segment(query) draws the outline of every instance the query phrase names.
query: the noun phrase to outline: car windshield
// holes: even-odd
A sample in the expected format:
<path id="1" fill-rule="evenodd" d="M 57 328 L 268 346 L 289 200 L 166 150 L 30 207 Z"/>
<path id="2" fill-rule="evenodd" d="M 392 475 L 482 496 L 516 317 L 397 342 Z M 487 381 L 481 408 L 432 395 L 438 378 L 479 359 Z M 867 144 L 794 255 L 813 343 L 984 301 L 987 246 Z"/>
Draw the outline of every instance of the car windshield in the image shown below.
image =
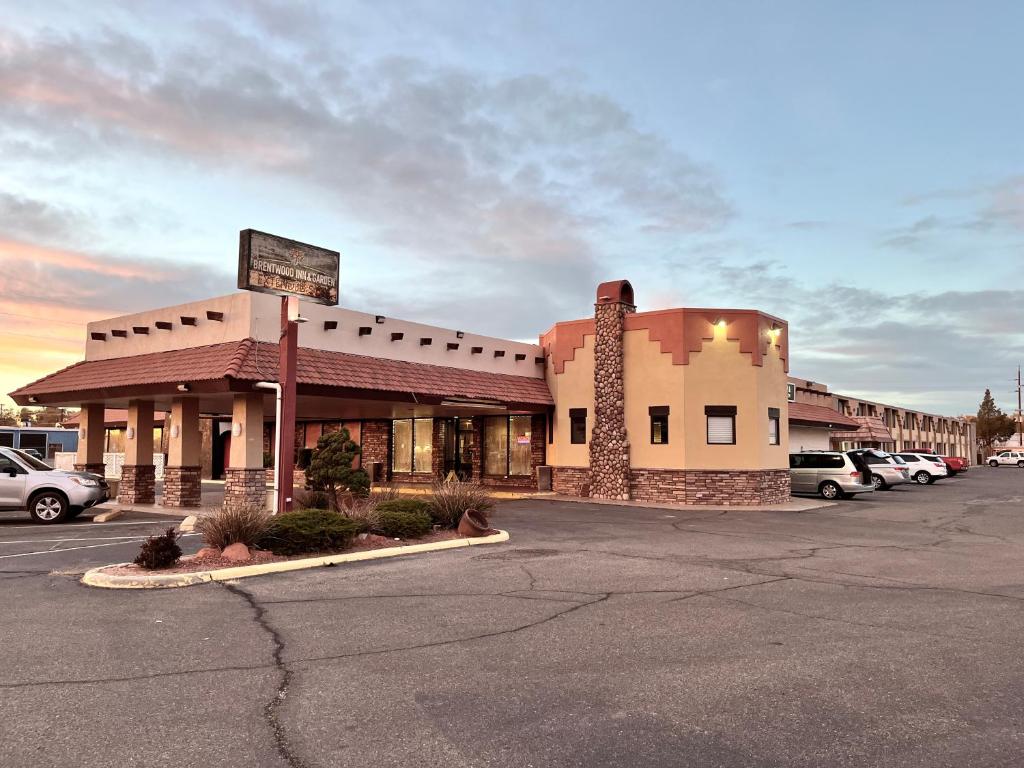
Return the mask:
<path id="1" fill-rule="evenodd" d="M 18 459 L 31 468 L 40 471 L 48 471 L 53 468 L 24 451 L 18 450 L 14 450 L 13 452 L 17 457 Z"/>

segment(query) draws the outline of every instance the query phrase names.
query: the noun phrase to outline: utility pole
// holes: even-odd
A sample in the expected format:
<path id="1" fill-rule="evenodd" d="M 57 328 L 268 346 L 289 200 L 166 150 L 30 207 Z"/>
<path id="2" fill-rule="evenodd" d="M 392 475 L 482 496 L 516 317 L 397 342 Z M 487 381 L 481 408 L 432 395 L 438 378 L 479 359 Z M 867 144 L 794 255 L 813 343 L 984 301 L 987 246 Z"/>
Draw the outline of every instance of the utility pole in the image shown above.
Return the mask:
<path id="1" fill-rule="evenodd" d="M 1016 390 L 1017 390 L 1018 406 L 1016 415 L 1016 419 L 1018 430 L 1018 445 L 1024 448 L 1024 408 L 1022 402 L 1022 383 L 1021 366 L 1018 365 L 1017 385 Z"/>

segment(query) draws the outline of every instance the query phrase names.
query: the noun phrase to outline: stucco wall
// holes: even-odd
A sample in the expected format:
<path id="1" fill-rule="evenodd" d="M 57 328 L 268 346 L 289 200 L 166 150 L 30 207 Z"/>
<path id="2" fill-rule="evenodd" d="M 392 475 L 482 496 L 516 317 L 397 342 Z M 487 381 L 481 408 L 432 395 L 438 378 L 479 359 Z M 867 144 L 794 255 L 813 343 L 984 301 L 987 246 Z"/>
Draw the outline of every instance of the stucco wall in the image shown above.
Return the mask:
<path id="1" fill-rule="evenodd" d="M 673 365 L 671 353 L 662 352 L 659 342 L 651 342 L 648 329 L 628 331 L 624 333 L 625 383 L 625 408 L 626 426 L 630 444 L 630 467 L 636 468 L 682 469 L 685 465 L 684 412 L 684 374 L 689 366 Z M 651 444 L 649 406 L 669 406 L 669 442 L 665 444 Z"/>
<path id="2" fill-rule="evenodd" d="M 594 414 L 594 359 L 595 335 L 587 335 L 581 348 L 576 349 L 572 360 L 565 361 L 564 373 L 555 374 L 549 360 L 547 368 L 547 382 L 556 406 L 553 424 L 554 441 L 548 445 L 547 462 L 552 465 L 571 467 L 589 467 L 589 443 Z M 571 444 L 569 412 L 573 408 L 587 408 L 587 444 Z"/>

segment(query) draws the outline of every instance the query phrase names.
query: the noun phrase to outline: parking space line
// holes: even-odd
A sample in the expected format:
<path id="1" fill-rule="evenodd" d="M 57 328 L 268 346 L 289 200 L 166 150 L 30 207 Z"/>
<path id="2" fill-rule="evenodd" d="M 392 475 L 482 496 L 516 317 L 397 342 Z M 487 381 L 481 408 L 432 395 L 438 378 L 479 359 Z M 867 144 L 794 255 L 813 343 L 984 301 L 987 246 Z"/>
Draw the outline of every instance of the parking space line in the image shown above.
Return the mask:
<path id="1" fill-rule="evenodd" d="M 0 541 L 0 546 L 4 545 L 23 544 L 63 542 L 70 541 L 102 541 L 125 540 L 141 540 L 149 537 L 139 536 L 92 537 L 67 538 L 57 539 L 40 539 L 7 541 Z M 181 536 L 188 536 L 199 535 L 190 533 L 191 534 L 181 534 Z"/>
<path id="2" fill-rule="evenodd" d="M 115 526 L 148 525 L 163 525 L 168 523 L 179 522 L 185 518 L 175 518 L 174 519 L 147 521 L 134 521 L 101 523 L 96 525 L 102 525 L 106 527 Z M 87 528 L 92 524 L 83 520 L 81 523 L 61 524 L 53 525 L 46 527 L 51 530 L 74 528 Z M 44 530 L 43 526 L 37 525 L 4 526 L 0 524 L 0 535 L 3 531 L 10 530 L 21 530 L 25 529 L 36 530 Z"/>
<path id="3" fill-rule="evenodd" d="M 0 555 L 0 559 L 9 559 L 13 558 L 37 555 L 53 554 L 69 552 L 79 550 L 104 547 L 115 546 L 130 543 L 125 541 L 118 541 L 102 544 L 97 544 L 78 547 L 72 547 L 64 549 L 56 549 L 6 555 Z M 182 534 L 186 536 L 198 535 L 196 534 Z"/>

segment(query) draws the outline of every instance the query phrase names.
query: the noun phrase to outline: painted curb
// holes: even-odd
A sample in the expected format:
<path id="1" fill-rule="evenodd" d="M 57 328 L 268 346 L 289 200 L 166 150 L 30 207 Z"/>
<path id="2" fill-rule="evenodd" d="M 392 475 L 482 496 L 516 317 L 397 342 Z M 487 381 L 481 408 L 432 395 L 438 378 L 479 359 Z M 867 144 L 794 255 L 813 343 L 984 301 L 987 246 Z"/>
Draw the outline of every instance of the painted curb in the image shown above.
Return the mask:
<path id="1" fill-rule="evenodd" d="M 89 586 L 113 589 L 148 589 L 181 587 L 210 582 L 218 582 L 263 575 L 407 555 L 482 545 L 501 543 L 509 540 L 508 531 L 499 530 L 496 534 L 477 538 L 457 539 L 316 557 L 218 569 L 181 574 L 159 574 L 131 576 L 108 574 L 102 572 L 104 566 L 87 571 L 80 581 Z"/>
<path id="2" fill-rule="evenodd" d="M 117 508 L 102 512 L 93 516 L 92 521 L 94 523 L 102 523 L 114 520 L 124 516 L 125 512 L 123 508 Z"/>

